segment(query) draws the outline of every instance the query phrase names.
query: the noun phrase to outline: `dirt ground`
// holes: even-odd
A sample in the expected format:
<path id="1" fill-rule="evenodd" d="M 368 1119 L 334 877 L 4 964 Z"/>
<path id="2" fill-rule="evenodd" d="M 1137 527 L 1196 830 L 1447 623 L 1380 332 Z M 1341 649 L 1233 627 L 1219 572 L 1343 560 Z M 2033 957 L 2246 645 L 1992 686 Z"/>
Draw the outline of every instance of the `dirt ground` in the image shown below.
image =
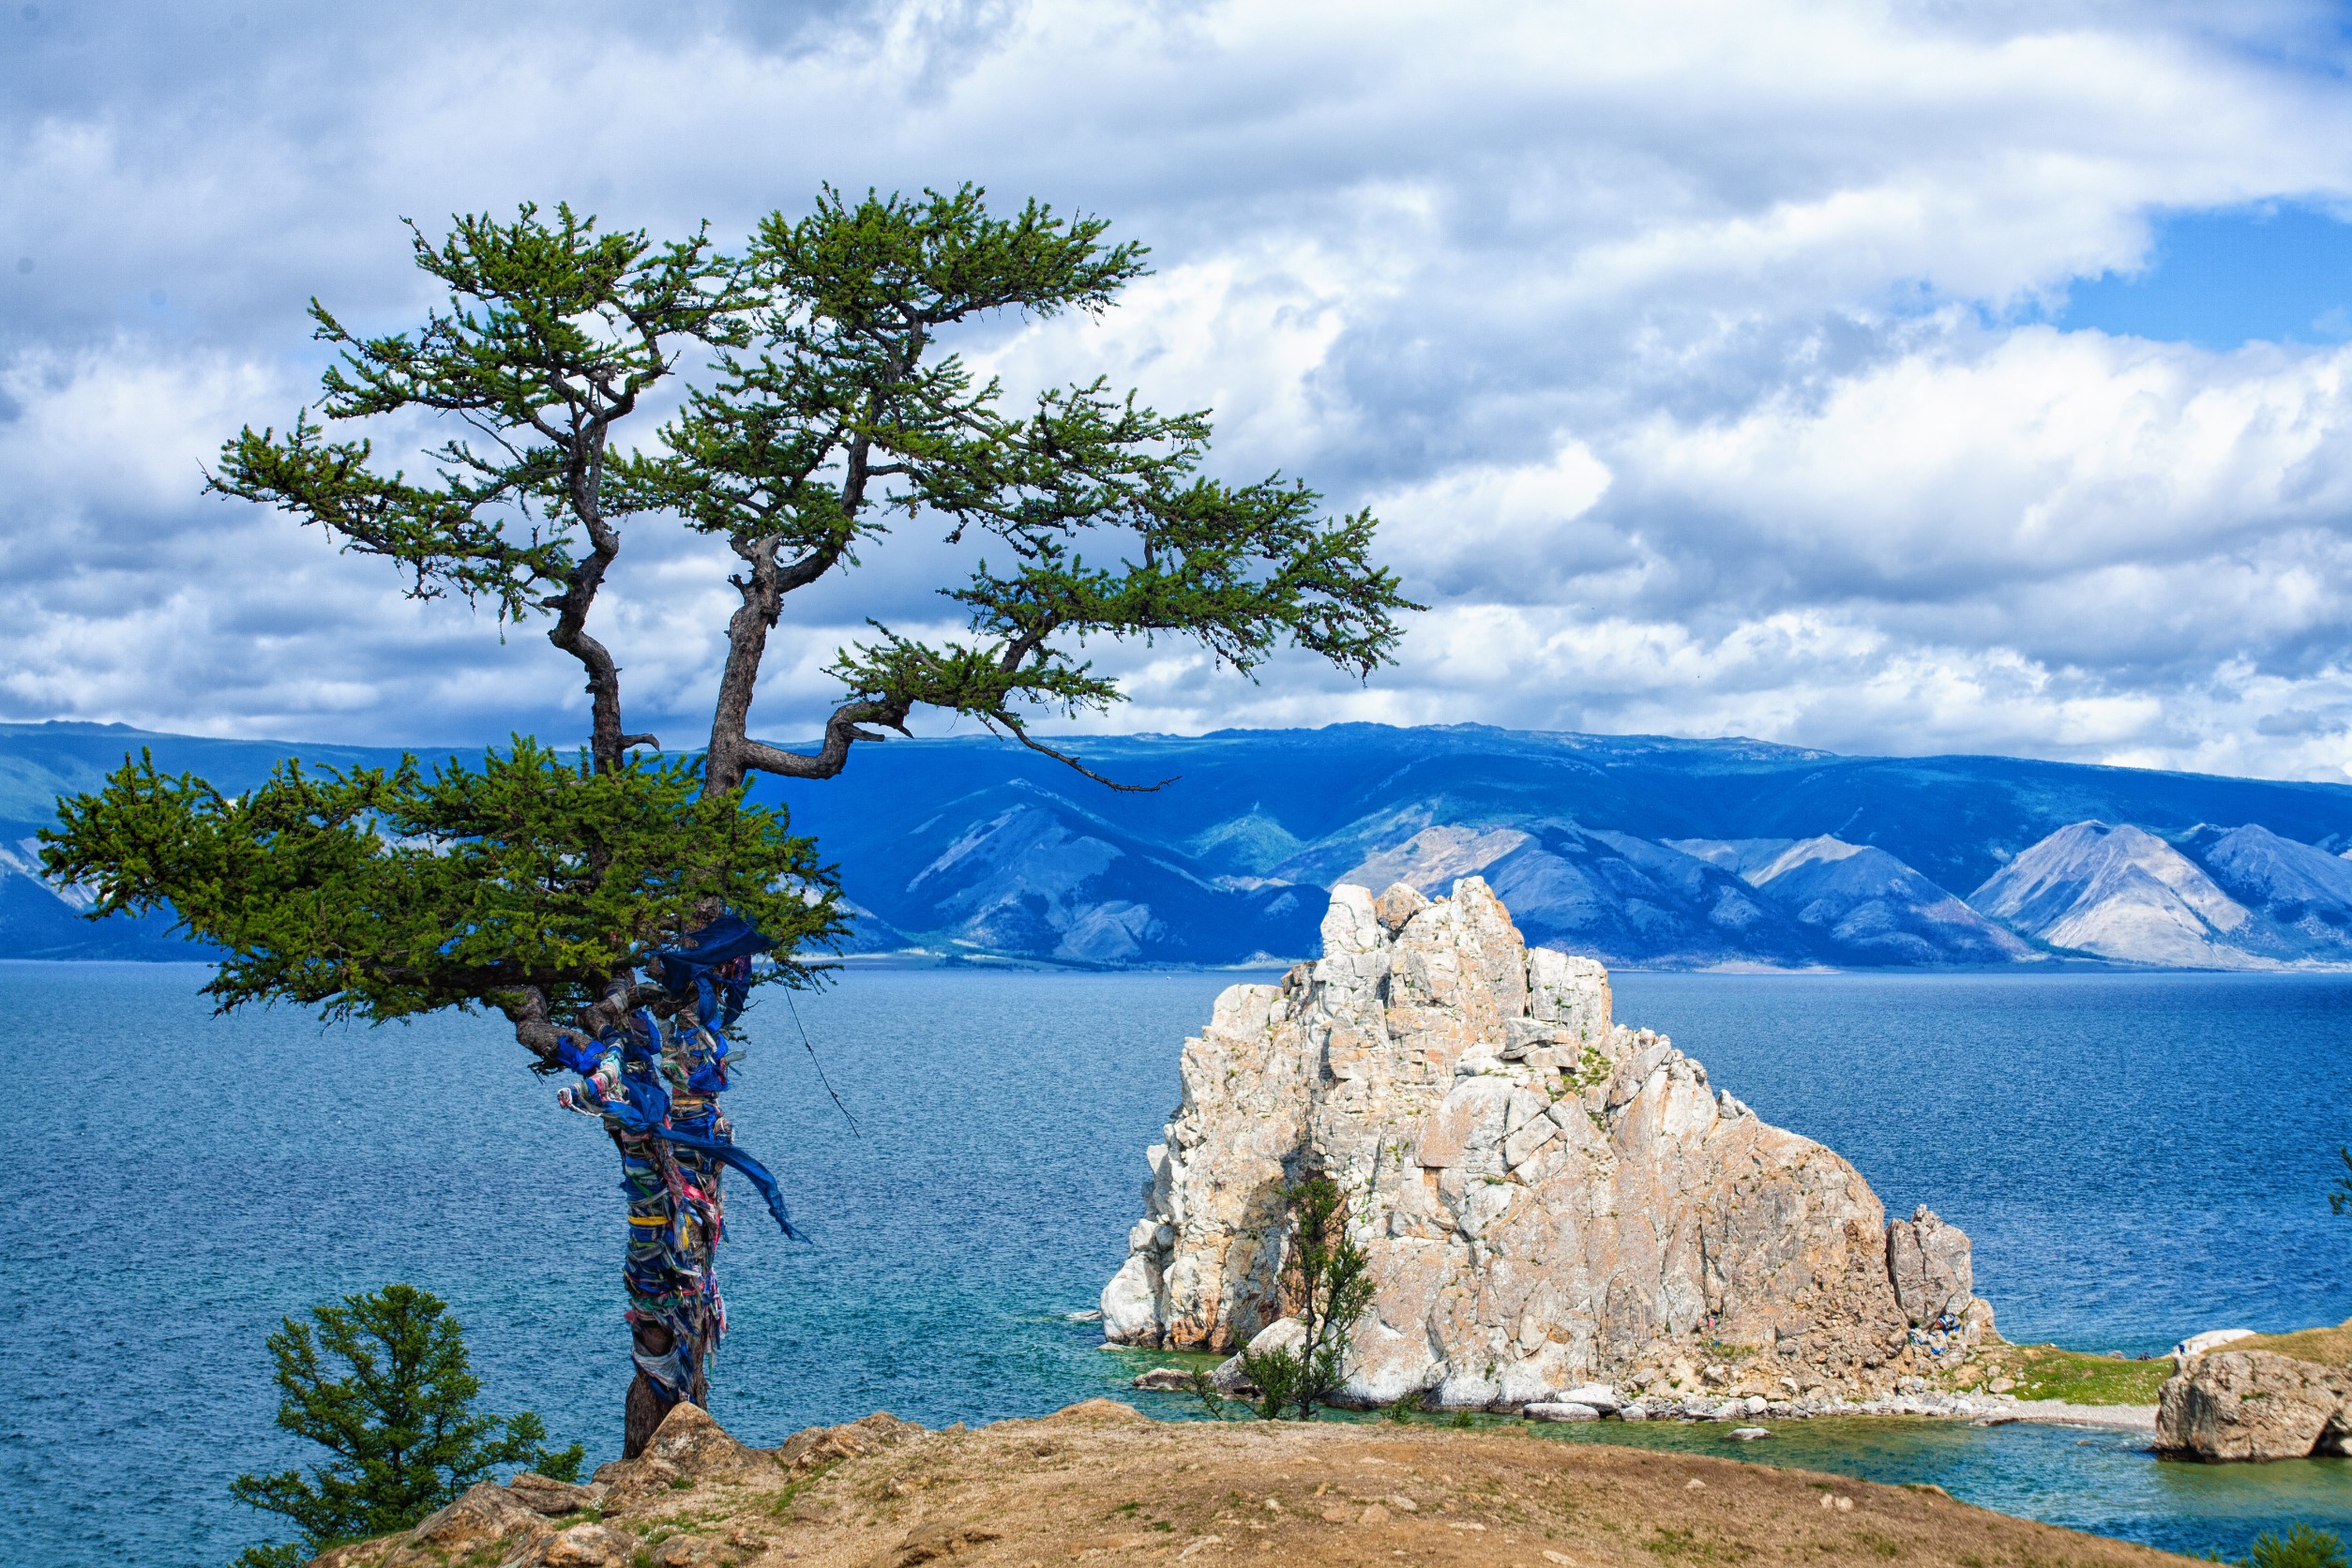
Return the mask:
<path id="1" fill-rule="evenodd" d="M 1157 1423 L 1100 1399 L 1041 1420 L 932 1433 L 879 1419 L 800 1437 L 749 1467 L 669 1476 L 656 1490 L 616 1485 L 596 1529 L 626 1534 L 629 1560 L 648 1564 L 905 1568 L 930 1562 L 1016 1567 L 1070 1562 L 1226 1564 L 1523 1564 L 1530 1568 L 1676 1568 L 1698 1564 L 1951 1563 L 1956 1568 L 2037 1568 L 2185 1561 L 2165 1554 L 1961 1505 L 1933 1488 L 1899 1488 L 1710 1457 L 1542 1440 L 1523 1434 L 1360 1425 Z M 535 1556 L 550 1564 L 566 1561 L 557 1537 Z"/>

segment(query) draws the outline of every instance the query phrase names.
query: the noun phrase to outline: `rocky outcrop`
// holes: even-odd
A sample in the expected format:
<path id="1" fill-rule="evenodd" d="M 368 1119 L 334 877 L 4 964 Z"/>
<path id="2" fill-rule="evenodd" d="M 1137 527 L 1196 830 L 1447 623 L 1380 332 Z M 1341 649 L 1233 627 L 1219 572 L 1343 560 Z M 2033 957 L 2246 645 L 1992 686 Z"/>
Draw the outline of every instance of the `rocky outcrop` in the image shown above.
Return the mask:
<path id="1" fill-rule="evenodd" d="M 2216 1461 L 2235 1461 L 2352 1455 L 2352 1368 L 2321 1364 L 2269 1351 L 2223 1349 L 2191 1357 L 2160 1389 L 2156 1447 L 2168 1455 Z"/>
<path id="2" fill-rule="evenodd" d="M 1911 1325 L 1925 1326 L 1940 1318 L 1962 1319 L 1974 1300 L 1970 1244 L 1966 1236 L 1922 1204 L 1908 1220 L 1889 1223 L 1887 1268 L 1898 1303 Z"/>
<path id="3" fill-rule="evenodd" d="M 807 1428 L 775 1450 L 753 1449 L 735 1439 L 701 1407 L 683 1401 L 671 1410 L 642 1455 L 600 1466 L 591 1483 L 581 1486 L 525 1471 L 504 1485 L 482 1482 L 407 1531 L 334 1548 L 314 1560 L 309 1568 L 445 1568 L 449 1565 L 497 1563 L 502 1568 L 716 1568 L 756 1559 L 765 1544 L 738 1527 L 717 1536 L 680 1528 L 668 1515 L 686 1493 L 704 1507 L 721 1509 L 746 1496 L 769 1510 L 779 1486 L 818 1477 L 848 1460 L 870 1457 L 926 1435 L 922 1426 L 879 1412 L 842 1426 Z M 569 1516 L 592 1508 L 602 1517 L 574 1521 Z"/>
<path id="4" fill-rule="evenodd" d="M 1914 1322 L 1967 1335 L 1989 1329 L 1989 1313 L 1973 1302 L 1967 1238 L 1923 1210 L 1890 1231 L 1880 1203 L 1850 1164 L 1819 1144 L 1765 1123 L 1663 1036 L 1614 1023 L 1607 975 L 1600 963 L 1527 945 L 1484 881 L 1467 877 L 1436 902 L 1399 883 L 1380 896 L 1343 884 L 1323 919 L 1323 957 L 1274 985 L 1230 987 L 1182 1057 L 1184 1101 L 1150 1159 L 1145 1214 L 1129 1234 L 1130 1256 L 1101 1297 L 1106 1334 L 1119 1343 L 1232 1349 L 1281 1315 L 1282 1186 L 1312 1172 L 1333 1177 L 1349 1196 L 1349 1227 L 1369 1254 L 1379 1290 L 1348 1359 L 1348 1398 L 1377 1404 L 1417 1394 L 1455 1407 L 1566 1403 L 1581 1384 L 1710 1390 L 1716 1396 L 1883 1393 L 1923 1358 Z"/>

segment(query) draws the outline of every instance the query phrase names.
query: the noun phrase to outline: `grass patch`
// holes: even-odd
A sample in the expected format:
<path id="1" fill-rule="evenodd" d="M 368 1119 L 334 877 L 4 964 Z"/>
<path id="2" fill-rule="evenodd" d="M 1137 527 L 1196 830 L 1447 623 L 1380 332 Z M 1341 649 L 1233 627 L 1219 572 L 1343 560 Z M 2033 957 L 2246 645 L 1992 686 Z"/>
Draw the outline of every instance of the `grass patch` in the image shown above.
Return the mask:
<path id="1" fill-rule="evenodd" d="M 768 1508 L 771 1515 L 780 1519 L 792 1519 L 795 1505 L 802 1496 L 825 1477 L 840 1461 L 834 1461 L 812 1470 L 809 1473 L 791 1481 L 769 1500 Z"/>
<path id="2" fill-rule="evenodd" d="M 1643 1548 L 1665 1562 L 1740 1561 L 1752 1555 L 1750 1549 L 1738 1543 L 1720 1543 L 1701 1538 L 1689 1529 L 1653 1526 L 1651 1535 L 1640 1543 Z"/>
<path id="3" fill-rule="evenodd" d="M 1983 1381 L 1971 1385 L 1983 1388 L 1993 1377 L 2008 1376 L 2017 1384 L 2011 1392 L 2018 1398 L 2030 1401 L 2058 1400 L 2085 1405 L 2151 1405 L 2157 1402 L 2157 1390 L 2176 1368 L 2169 1358 L 2138 1362 L 2073 1351 L 2052 1345 L 1995 1347 L 1983 1353 Z"/>
<path id="4" fill-rule="evenodd" d="M 2352 1319 L 2333 1327 L 2309 1329 L 2279 1335 L 2257 1335 L 2221 1347 L 2222 1351 L 2265 1350 L 2310 1362 L 2335 1366 L 2352 1365 Z"/>

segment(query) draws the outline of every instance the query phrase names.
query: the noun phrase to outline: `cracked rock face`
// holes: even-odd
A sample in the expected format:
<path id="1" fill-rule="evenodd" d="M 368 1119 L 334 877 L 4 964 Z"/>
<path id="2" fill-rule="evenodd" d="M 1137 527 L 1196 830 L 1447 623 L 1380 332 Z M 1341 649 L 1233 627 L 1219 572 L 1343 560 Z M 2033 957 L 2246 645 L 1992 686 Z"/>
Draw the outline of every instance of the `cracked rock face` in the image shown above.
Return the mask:
<path id="1" fill-rule="evenodd" d="M 2254 1461 L 2352 1455 L 2352 1369 L 2324 1365 L 2269 1351 L 2223 1350 L 2192 1357 L 2161 1388 L 2156 1443 L 2161 1452 L 2216 1461 Z"/>
<path id="2" fill-rule="evenodd" d="M 1968 1238 L 1922 1204 L 1908 1221 L 1894 1221 L 1888 1226 L 1888 1270 L 1898 1302 L 1912 1325 L 1927 1325 L 1940 1316 L 1964 1317 L 1973 1298 L 1971 1253 Z"/>
<path id="3" fill-rule="evenodd" d="M 1888 1265 L 1899 1254 L 1915 1300 L 1944 1308 L 1970 1284 L 1966 1236 L 1923 1214 L 1892 1238 L 1879 1201 L 1852 1167 L 1829 1149 L 1762 1122 L 1663 1036 L 1613 1023 L 1607 972 L 1594 960 L 1528 947 L 1484 881 L 1470 877 L 1435 903 L 1406 887 L 1336 889 L 1322 927 L 1323 957 L 1274 985 L 1230 987 L 1182 1056 L 1183 1103 L 1150 1158 L 1145 1216 L 1130 1233 L 1130 1256 L 1101 1298 L 1107 1336 L 1123 1343 L 1229 1350 L 1280 1316 L 1281 1185 L 1314 1172 L 1334 1178 L 1348 1195 L 1349 1229 L 1370 1257 L 1379 1292 L 1350 1348 L 1347 1398 L 1376 1404 L 1420 1393 L 1443 1405 L 1510 1408 L 1563 1398 L 1568 1391 L 1734 1359 L 1761 1385 L 1862 1393 L 1891 1385 L 1908 1349 L 1912 1320 Z"/>

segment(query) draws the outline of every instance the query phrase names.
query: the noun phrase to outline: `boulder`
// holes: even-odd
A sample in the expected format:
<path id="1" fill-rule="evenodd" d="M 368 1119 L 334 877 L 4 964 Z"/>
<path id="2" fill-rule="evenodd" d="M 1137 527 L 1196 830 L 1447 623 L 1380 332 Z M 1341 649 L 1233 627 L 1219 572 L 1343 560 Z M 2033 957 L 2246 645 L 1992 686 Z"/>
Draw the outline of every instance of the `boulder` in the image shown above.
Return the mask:
<path id="1" fill-rule="evenodd" d="M 541 1562 L 545 1546 L 557 1533 L 545 1517 L 504 1486 L 483 1481 L 405 1532 L 333 1548 L 314 1560 L 310 1568 L 430 1568 L 435 1563 L 461 1560 Z"/>
<path id="2" fill-rule="evenodd" d="M 1100 1317 L 1107 1336 L 1115 1342 L 1156 1345 L 1162 1287 L 1152 1250 L 1135 1250 L 1103 1291 L 1100 1300 Z"/>
<path id="3" fill-rule="evenodd" d="M 827 1465 L 884 1450 L 924 1434 L 925 1429 L 917 1424 L 902 1421 L 885 1412 L 876 1412 L 856 1422 L 832 1427 L 807 1427 L 768 1454 L 776 1463 L 796 1473 L 805 1473 Z"/>
<path id="4" fill-rule="evenodd" d="M 738 1441 L 701 1407 L 683 1400 L 668 1412 L 638 1462 L 649 1459 L 669 1466 L 679 1475 L 698 1479 L 732 1479 L 773 1474 L 776 1464 L 772 1455 Z"/>
<path id="5" fill-rule="evenodd" d="M 1922 1327 L 1941 1318 L 1962 1319 L 1973 1298 L 1970 1243 L 1964 1233 L 1944 1222 L 1924 1205 L 1918 1206 L 1908 1221 L 1891 1222 L 1887 1228 L 1888 1271 L 1898 1302 L 1910 1324 Z"/>
<path id="6" fill-rule="evenodd" d="M 998 1531 L 972 1523 L 934 1523 L 918 1526 L 905 1536 L 897 1550 L 878 1560 L 882 1568 L 911 1568 L 956 1557 L 1003 1538 Z"/>
<path id="7" fill-rule="evenodd" d="M 1332 1177 L 1350 1197 L 1346 1224 L 1369 1259 L 1376 1301 L 1352 1335 L 1343 1401 L 1374 1406 L 1415 1395 L 1453 1408 L 1574 1403 L 1590 1385 L 1626 1385 L 1639 1370 L 1690 1372 L 1698 1343 L 1779 1348 L 1794 1361 L 1726 1368 L 1726 1392 L 1745 1396 L 1788 1377 L 1843 1395 L 1882 1391 L 1915 1360 L 1891 1260 L 1900 1254 L 1917 1304 L 1990 1326 L 1971 1296 L 1967 1237 L 1923 1210 L 1893 1229 L 1861 1174 L 1828 1148 L 1763 1122 L 1663 1036 L 1615 1022 L 1606 971 L 1594 960 L 1526 945 L 1505 907 L 1473 876 L 1433 902 L 1408 889 L 1335 888 L 1322 925 L 1323 956 L 1272 984 L 1230 987 L 1182 1054 L 1183 1099 L 1150 1163 L 1128 1258 L 1103 1295 L 1106 1334 L 1116 1343 L 1234 1351 L 1282 1318 L 1283 1187 L 1310 1171 Z"/>
<path id="8" fill-rule="evenodd" d="M 1283 1317 L 1267 1325 L 1253 1336 L 1246 1347 L 1246 1354 L 1261 1359 L 1279 1351 L 1289 1351 L 1295 1354 L 1304 1349 L 1306 1332 L 1304 1323 L 1296 1318 Z"/>
<path id="9" fill-rule="evenodd" d="M 1140 1390 L 1166 1392 L 1182 1392 L 1191 1387 L 1192 1374 L 1181 1367 L 1163 1366 L 1149 1369 L 1136 1376 L 1131 1381 L 1131 1387 Z"/>
<path id="10" fill-rule="evenodd" d="M 1523 1406 L 1522 1413 L 1530 1420 L 1550 1423 L 1579 1423 L 1599 1420 L 1602 1412 L 1591 1405 L 1575 1401 L 1540 1401 Z"/>
<path id="11" fill-rule="evenodd" d="M 538 1543 L 514 1564 L 512 1568 L 627 1568 L 641 1545 L 634 1535 L 596 1523 L 584 1523 L 565 1529 Z"/>
<path id="12" fill-rule="evenodd" d="M 402 1542 L 460 1560 L 493 1545 L 502 1545 L 553 1533 L 541 1515 L 505 1487 L 487 1482 L 477 1484 L 459 1498 L 415 1525 Z"/>
<path id="13" fill-rule="evenodd" d="M 598 1488 L 563 1482 L 526 1470 L 507 1482 L 507 1489 L 516 1499 L 540 1515 L 553 1517 L 567 1515 L 596 1504 L 602 1495 Z"/>
<path id="14" fill-rule="evenodd" d="M 1428 906 L 1430 900 L 1416 889 L 1401 882 L 1391 884 L 1374 903 L 1376 918 L 1392 938 L 1399 934 L 1414 915 Z"/>
<path id="15" fill-rule="evenodd" d="M 1613 1413 L 1621 1409 L 1626 1402 L 1620 1397 L 1615 1389 L 1606 1384 L 1586 1383 L 1567 1390 L 1561 1396 L 1564 1401 L 1587 1405 L 1604 1413 Z"/>
<path id="16" fill-rule="evenodd" d="M 2352 1455 L 2352 1368 L 2326 1365 L 2268 1351 L 2222 1349 L 2192 1358 L 2160 1388 L 2156 1447 L 2168 1455 L 2216 1461 L 2235 1461 Z"/>
<path id="17" fill-rule="evenodd" d="M 1236 1353 L 1218 1365 L 1211 1375 L 1212 1384 L 1218 1392 L 1229 1395 L 1254 1395 L 1260 1392 L 1248 1376 L 1242 1354 Z"/>

